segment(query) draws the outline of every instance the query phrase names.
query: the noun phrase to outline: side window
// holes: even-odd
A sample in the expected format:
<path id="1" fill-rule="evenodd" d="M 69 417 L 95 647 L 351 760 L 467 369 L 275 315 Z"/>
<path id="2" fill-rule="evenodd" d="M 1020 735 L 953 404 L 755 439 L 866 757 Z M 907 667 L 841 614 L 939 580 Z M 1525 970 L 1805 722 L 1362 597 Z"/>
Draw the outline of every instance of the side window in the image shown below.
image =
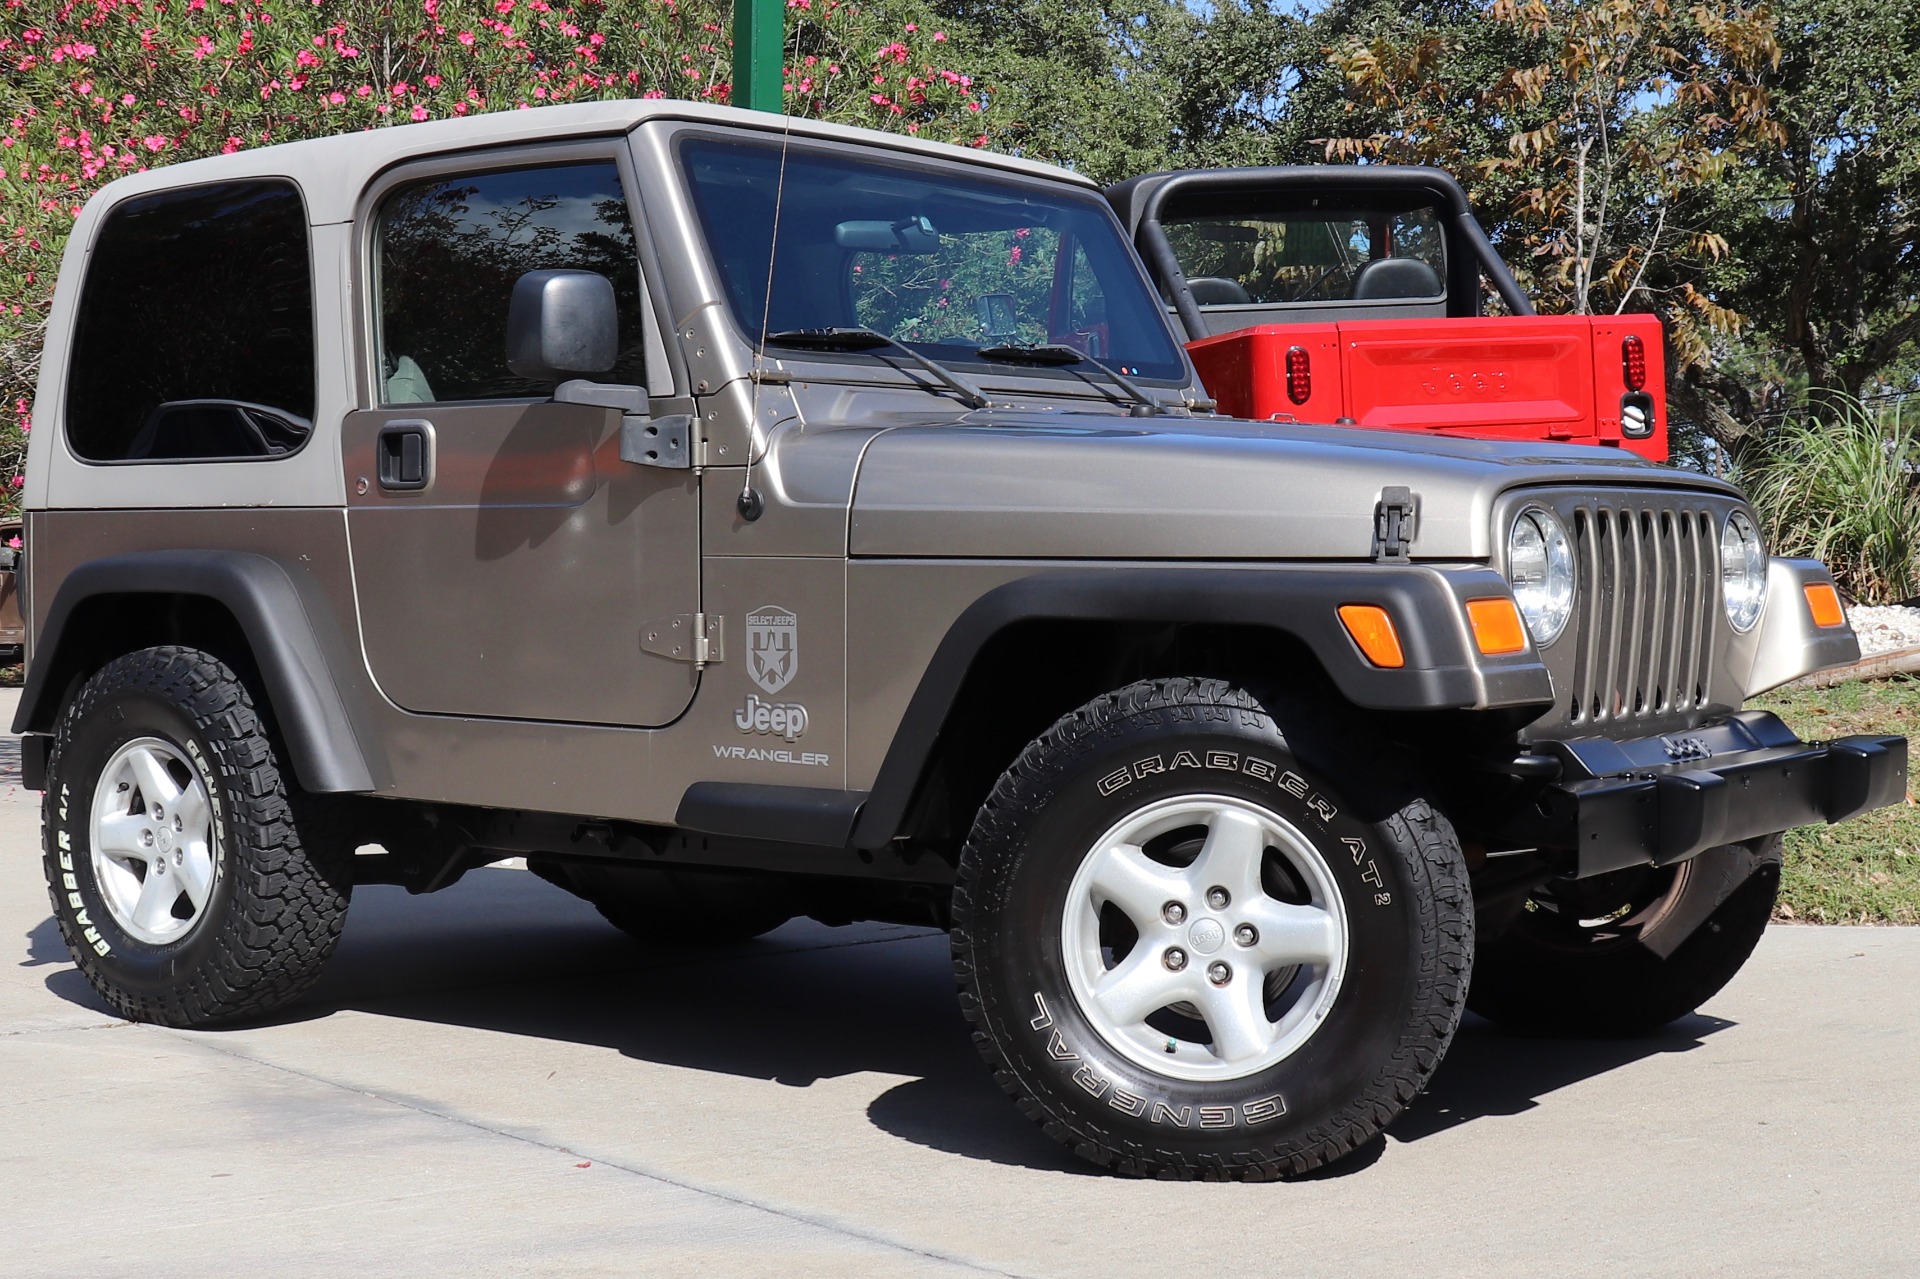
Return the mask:
<path id="1" fill-rule="evenodd" d="M 634 234 L 616 164 L 602 161 L 439 177 L 403 186 L 386 196 L 378 213 L 377 246 L 382 402 L 389 404 L 549 396 L 555 384 L 518 377 L 505 362 L 507 312 L 513 286 L 522 273 L 543 269 L 580 269 L 603 273 L 613 284 L 619 309 L 621 354 L 610 381 L 645 384 L 640 281 Z"/>
<path id="2" fill-rule="evenodd" d="M 82 291 L 67 382 L 66 427 L 71 448 L 82 459 L 99 462 L 270 458 L 296 451 L 310 434 L 315 394 L 313 291 L 307 220 L 300 193 L 290 183 L 270 180 L 199 186 L 134 198 L 110 210 L 94 245 Z"/>
<path id="3" fill-rule="evenodd" d="M 1236 306 L 1284 303 L 1443 297 L 1446 271 L 1444 233 L 1436 209 L 1423 207 L 1397 212 L 1310 213 L 1168 219 L 1165 225 L 1170 243 L 1201 304 Z"/>

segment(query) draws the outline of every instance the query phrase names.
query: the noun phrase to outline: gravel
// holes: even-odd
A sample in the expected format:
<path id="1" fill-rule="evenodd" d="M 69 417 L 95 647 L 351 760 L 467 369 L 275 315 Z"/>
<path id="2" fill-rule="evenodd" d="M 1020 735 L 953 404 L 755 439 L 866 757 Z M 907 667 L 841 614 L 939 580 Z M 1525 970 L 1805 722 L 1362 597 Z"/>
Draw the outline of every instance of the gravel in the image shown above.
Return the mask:
<path id="1" fill-rule="evenodd" d="M 1920 608 L 1900 606 L 1871 606 L 1857 605 L 1847 610 L 1849 619 L 1858 636 L 1863 658 L 1920 647 Z"/>

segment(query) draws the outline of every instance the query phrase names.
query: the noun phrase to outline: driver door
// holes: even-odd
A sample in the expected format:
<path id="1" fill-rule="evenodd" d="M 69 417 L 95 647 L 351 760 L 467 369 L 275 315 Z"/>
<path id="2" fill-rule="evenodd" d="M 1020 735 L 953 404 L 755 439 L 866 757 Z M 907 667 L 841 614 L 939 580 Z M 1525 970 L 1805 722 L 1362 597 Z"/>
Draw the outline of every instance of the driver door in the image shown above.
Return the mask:
<path id="1" fill-rule="evenodd" d="M 399 706 L 418 713 L 641 726 L 668 724 L 688 706 L 698 683 L 694 664 L 648 648 L 646 635 L 699 608 L 697 483 L 692 472 L 621 462 L 618 411 L 551 401 L 552 386 L 517 377 L 505 365 L 505 320 L 513 282 L 525 271 L 557 267 L 598 271 L 614 282 L 621 318 L 621 362 L 605 381 L 646 385 L 646 302 L 623 159 L 611 144 L 517 151 L 494 162 L 421 166 L 394 174 L 374 192 L 362 236 L 372 318 L 375 406 L 346 417 L 342 434 L 352 559 L 366 659 L 379 688 Z"/>

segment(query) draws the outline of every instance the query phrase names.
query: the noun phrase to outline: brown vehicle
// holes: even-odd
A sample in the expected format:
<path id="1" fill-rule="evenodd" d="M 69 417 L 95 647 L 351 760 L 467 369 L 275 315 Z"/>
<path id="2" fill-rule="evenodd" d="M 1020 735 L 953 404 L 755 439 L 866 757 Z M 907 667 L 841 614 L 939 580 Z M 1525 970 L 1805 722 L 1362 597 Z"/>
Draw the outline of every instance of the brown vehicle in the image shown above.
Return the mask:
<path id="1" fill-rule="evenodd" d="M 22 520 L 0 520 L 0 667 L 20 662 L 24 657 L 25 626 L 19 600 L 17 571 L 23 555 Z"/>

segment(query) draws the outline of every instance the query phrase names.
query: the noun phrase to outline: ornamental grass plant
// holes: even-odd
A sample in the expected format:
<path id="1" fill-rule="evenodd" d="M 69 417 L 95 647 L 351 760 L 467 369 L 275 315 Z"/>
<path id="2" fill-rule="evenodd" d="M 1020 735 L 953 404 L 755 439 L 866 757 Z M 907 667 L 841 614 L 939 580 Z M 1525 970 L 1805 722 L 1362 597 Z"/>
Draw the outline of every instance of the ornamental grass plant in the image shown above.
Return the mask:
<path id="1" fill-rule="evenodd" d="M 1865 603 L 1898 602 L 1920 594 L 1920 447 L 1897 399 L 1878 406 L 1850 396 L 1829 393 L 1760 439 L 1743 460 L 1738 475 L 1762 519 L 1770 548 L 1777 555 L 1818 558 L 1828 564 L 1843 592 Z"/>

